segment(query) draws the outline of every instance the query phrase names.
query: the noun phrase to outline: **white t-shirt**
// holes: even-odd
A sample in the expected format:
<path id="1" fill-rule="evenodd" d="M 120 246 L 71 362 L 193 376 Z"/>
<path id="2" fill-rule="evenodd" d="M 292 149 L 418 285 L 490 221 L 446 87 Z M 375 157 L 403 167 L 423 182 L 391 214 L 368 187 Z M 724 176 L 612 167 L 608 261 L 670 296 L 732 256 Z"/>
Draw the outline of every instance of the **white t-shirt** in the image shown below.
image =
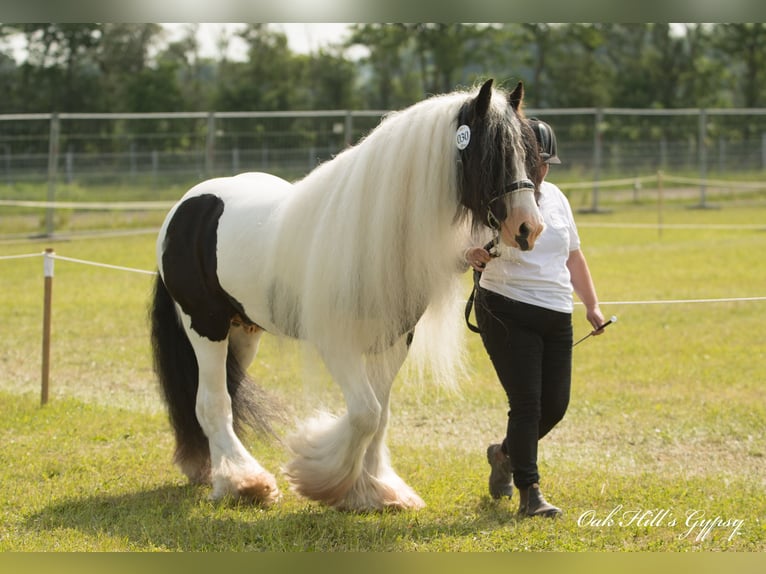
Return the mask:
<path id="1" fill-rule="evenodd" d="M 480 286 L 514 300 L 565 313 L 571 313 L 573 309 L 572 287 L 570 274 L 566 264 L 571 251 L 580 249 L 580 241 L 570 204 L 561 190 L 553 184 L 545 181 L 540 186 L 540 200 L 539 207 L 546 226 L 531 251 L 523 251 L 503 244 L 499 244 L 499 256 L 488 263 L 481 277 Z"/>

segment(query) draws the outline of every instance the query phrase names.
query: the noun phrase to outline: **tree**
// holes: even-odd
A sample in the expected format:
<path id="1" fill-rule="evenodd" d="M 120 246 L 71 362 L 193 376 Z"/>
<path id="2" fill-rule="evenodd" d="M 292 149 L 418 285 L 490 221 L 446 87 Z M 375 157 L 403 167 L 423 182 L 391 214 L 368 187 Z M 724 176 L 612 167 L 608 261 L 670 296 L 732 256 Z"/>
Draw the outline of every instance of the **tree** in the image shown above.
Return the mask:
<path id="1" fill-rule="evenodd" d="M 496 25 L 417 23 L 413 24 L 359 24 L 352 27 L 352 33 L 347 46 L 363 45 L 369 49 L 369 56 L 362 61 L 369 71 L 366 95 L 369 107 L 388 109 L 403 107 L 428 95 L 453 91 L 456 87 L 473 83 L 476 79 L 487 75 L 487 66 L 498 60 Z"/>
<path id="2" fill-rule="evenodd" d="M 730 69 L 735 73 L 737 88 L 736 93 L 741 94 L 734 103 L 739 106 L 750 107 L 766 106 L 766 23 L 733 23 L 724 25 L 719 25 L 714 28 L 714 44 Z"/>
<path id="3" fill-rule="evenodd" d="M 405 30 L 412 32 L 420 64 L 424 94 L 451 92 L 458 84 L 467 83 L 469 67 L 482 70 L 490 59 L 483 43 L 489 37 L 484 33 L 487 28 L 475 24 L 445 23 L 422 23 L 420 24 L 405 24 Z"/>
<path id="4" fill-rule="evenodd" d="M 561 26 L 551 26 L 548 31 L 552 48 L 546 56 L 546 73 L 542 88 L 544 105 L 554 107 L 565 107 L 602 106 L 609 105 L 613 83 L 609 68 L 605 63 L 604 58 L 606 47 L 603 26 L 599 24 L 569 24 Z"/>
<path id="5" fill-rule="evenodd" d="M 175 109 L 202 110 L 210 109 L 212 102 L 212 92 L 215 86 L 215 63 L 200 56 L 200 45 L 198 37 L 199 24 L 189 24 L 184 27 L 184 35 L 178 40 L 169 44 L 166 49 L 156 57 L 157 67 L 164 68 L 169 72 L 173 70 L 177 77 L 177 85 L 182 97 L 182 102 L 175 104 L 182 106 Z"/>
<path id="6" fill-rule="evenodd" d="M 101 75 L 101 87 L 103 91 L 103 109 L 116 112 L 123 111 L 133 111 L 130 106 L 135 103 L 135 97 L 128 92 L 135 89 L 134 78 L 142 73 L 148 68 L 152 51 L 161 38 L 163 31 L 160 25 L 154 24 L 115 23 L 117 24 L 105 24 L 97 58 Z"/>
<path id="7" fill-rule="evenodd" d="M 26 58 L 19 68 L 17 104 L 21 111 L 32 112 L 65 111 L 78 111 L 91 108 L 98 99 L 97 89 L 94 83 L 98 73 L 94 66 L 93 51 L 100 41 L 100 24 L 88 24 L 26 23 L 15 25 L 15 31 L 24 38 L 26 46 Z"/>
<path id="8" fill-rule="evenodd" d="M 11 113 L 18 112 L 21 107 L 21 103 L 23 99 L 20 95 L 20 70 L 15 61 L 11 47 L 12 38 L 18 35 L 18 31 L 14 26 L 2 24 L 0 30 L 0 113 Z"/>
<path id="9" fill-rule="evenodd" d="M 224 62 L 219 69 L 219 89 L 215 99 L 217 110 L 244 110 L 271 111 L 296 109 L 297 99 L 296 95 L 300 87 L 300 78 L 294 56 L 288 46 L 286 34 L 274 29 L 267 24 L 249 24 L 239 35 L 249 46 L 248 50 L 249 60 L 243 63 L 233 62 Z"/>
<path id="10" fill-rule="evenodd" d="M 528 80 L 525 92 L 527 96 L 527 104 L 533 107 L 542 107 L 546 99 L 546 88 L 547 80 L 545 76 L 546 64 L 550 53 L 553 48 L 553 37 L 551 31 L 551 24 L 543 23 L 526 23 L 521 25 L 521 30 L 515 33 L 515 26 L 512 30 L 513 44 L 530 55 L 521 62 L 528 64 L 531 69 L 531 75 Z M 518 33 L 518 40 L 515 38 Z"/>
<path id="11" fill-rule="evenodd" d="M 164 60 L 156 66 L 145 68 L 129 77 L 125 82 L 123 103 L 126 109 L 136 113 L 147 112 L 157 112 L 180 111 L 185 107 L 180 87 L 178 83 L 178 64 L 168 60 Z"/>
<path id="12" fill-rule="evenodd" d="M 300 79 L 302 86 L 301 106 L 307 109 L 352 109 L 358 107 L 361 102 L 356 90 L 357 74 L 357 68 L 338 51 L 321 49 L 315 54 L 295 57 L 296 66 L 301 68 Z"/>
<path id="13" fill-rule="evenodd" d="M 422 88 L 413 86 L 413 73 L 412 60 L 408 60 L 405 55 L 411 50 L 410 33 L 403 24 L 359 24 L 351 26 L 351 33 L 346 45 L 350 47 L 361 44 L 369 49 L 369 55 L 360 62 L 367 67 L 366 84 L 363 93 L 367 107 L 375 109 L 395 109 L 411 103 L 422 97 Z"/>
<path id="14" fill-rule="evenodd" d="M 688 64 L 682 71 L 679 79 L 680 87 L 677 104 L 678 107 L 724 107 L 732 105 L 733 100 L 728 60 L 727 58 L 716 58 L 712 31 L 716 25 L 700 24 L 684 24 L 681 30 L 680 39 L 688 59 Z"/>

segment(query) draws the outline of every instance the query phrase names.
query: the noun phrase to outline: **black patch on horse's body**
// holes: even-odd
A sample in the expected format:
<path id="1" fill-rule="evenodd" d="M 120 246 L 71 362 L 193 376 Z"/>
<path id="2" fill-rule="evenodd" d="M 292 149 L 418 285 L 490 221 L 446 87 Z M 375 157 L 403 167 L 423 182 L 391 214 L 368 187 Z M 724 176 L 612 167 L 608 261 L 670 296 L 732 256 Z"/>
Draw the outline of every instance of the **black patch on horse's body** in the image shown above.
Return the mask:
<path id="1" fill-rule="evenodd" d="M 224 210 L 224 202 L 220 197 L 210 194 L 204 194 L 184 200 L 178 207 L 168 225 L 163 245 L 162 262 L 164 283 L 172 297 L 191 318 L 191 327 L 200 335 L 214 341 L 224 340 L 228 334 L 232 318 L 238 315 L 246 322 L 253 323 L 247 316 L 242 305 L 221 287 L 217 274 L 217 232 L 219 220 Z"/>

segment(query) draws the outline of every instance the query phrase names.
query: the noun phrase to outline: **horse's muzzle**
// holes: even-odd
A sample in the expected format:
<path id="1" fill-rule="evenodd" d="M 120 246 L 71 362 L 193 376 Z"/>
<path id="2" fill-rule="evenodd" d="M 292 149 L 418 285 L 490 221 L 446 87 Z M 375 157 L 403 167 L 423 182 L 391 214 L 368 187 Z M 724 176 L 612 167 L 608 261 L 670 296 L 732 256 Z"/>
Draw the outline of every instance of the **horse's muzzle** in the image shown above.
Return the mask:
<path id="1" fill-rule="evenodd" d="M 525 251 L 530 250 L 530 231 L 529 227 L 526 223 L 522 223 L 520 227 L 519 232 L 514 238 L 519 247 L 520 250 Z"/>

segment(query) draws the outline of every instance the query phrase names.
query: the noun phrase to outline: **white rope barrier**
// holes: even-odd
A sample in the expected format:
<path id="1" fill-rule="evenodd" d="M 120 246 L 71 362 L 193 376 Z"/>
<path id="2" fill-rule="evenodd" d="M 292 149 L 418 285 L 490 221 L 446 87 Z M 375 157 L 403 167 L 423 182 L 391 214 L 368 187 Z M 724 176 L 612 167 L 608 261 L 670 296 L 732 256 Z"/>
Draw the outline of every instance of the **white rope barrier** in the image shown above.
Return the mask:
<path id="1" fill-rule="evenodd" d="M 663 177 L 666 182 L 670 182 L 697 186 L 696 185 L 704 184 L 710 187 L 736 188 L 743 190 L 757 190 L 766 189 L 766 184 L 758 182 L 753 182 L 733 181 L 709 179 L 702 180 L 694 178 L 689 178 L 677 176 L 665 175 Z"/>
<path id="2" fill-rule="evenodd" d="M 106 210 L 124 210 L 128 211 L 135 210 L 169 210 L 176 202 L 164 201 L 147 201 L 125 202 L 74 202 L 15 200 L 0 200 L 0 207 L 21 207 L 51 209 Z"/>
<path id="3" fill-rule="evenodd" d="M 156 271 L 151 271 L 115 265 L 79 259 L 58 255 L 53 252 L 45 252 L 6 256 L 0 256 L 0 261 L 38 257 L 44 256 L 48 259 L 56 259 L 81 264 L 104 268 L 135 273 L 151 275 L 156 275 Z"/>
<path id="4" fill-rule="evenodd" d="M 743 181 L 708 179 L 703 179 L 669 175 L 663 172 L 662 179 L 665 183 L 673 183 L 694 186 L 705 185 L 710 187 L 734 189 L 756 191 L 766 189 L 766 183 L 750 181 Z M 610 180 L 575 182 L 561 182 L 556 184 L 563 190 L 590 189 L 597 184 L 599 188 L 633 186 L 637 184 L 652 183 L 658 182 L 658 177 L 656 174 L 647 176 L 638 176 L 631 178 L 614 179 Z"/>
<path id="5" fill-rule="evenodd" d="M 581 182 L 557 183 L 557 186 L 563 190 L 582 189 L 590 189 L 597 183 L 601 187 L 617 187 L 629 185 L 633 185 L 637 183 L 648 183 L 657 181 L 657 175 L 648 176 L 629 178 L 586 182 Z"/>
<path id="6" fill-rule="evenodd" d="M 26 258 L 39 257 L 43 255 L 42 251 L 41 253 L 26 254 L 6 256 L 0 256 L 0 261 L 2 260 L 6 260 L 21 259 Z"/>
<path id="7" fill-rule="evenodd" d="M 711 303 L 745 302 L 754 301 L 766 301 L 766 296 L 758 296 L 754 297 L 724 298 L 696 299 L 678 299 L 656 300 L 628 301 L 615 301 L 599 302 L 601 306 L 612 305 L 646 305 L 669 304 L 688 304 Z M 581 305 L 582 303 L 578 301 L 575 305 Z"/>
<path id="8" fill-rule="evenodd" d="M 129 272 L 151 275 L 156 275 L 156 271 L 150 271 L 127 267 L 95 262 L 63 256 L 53 254 L 51 257 L 55 259 L 92 266 L 104 268 Z"/>
<path id="9" fill-rule="evenodd" d="M 705 230 L 766 230 L 766 224 L 676 224 L 662 223 L 661 226 L 666 229 Z M 639 228 L 656 229 L 659 223 L 631 223 L 609 222 L 577 222 L 578 228 L 582 227 L 603 228 Z"/>

